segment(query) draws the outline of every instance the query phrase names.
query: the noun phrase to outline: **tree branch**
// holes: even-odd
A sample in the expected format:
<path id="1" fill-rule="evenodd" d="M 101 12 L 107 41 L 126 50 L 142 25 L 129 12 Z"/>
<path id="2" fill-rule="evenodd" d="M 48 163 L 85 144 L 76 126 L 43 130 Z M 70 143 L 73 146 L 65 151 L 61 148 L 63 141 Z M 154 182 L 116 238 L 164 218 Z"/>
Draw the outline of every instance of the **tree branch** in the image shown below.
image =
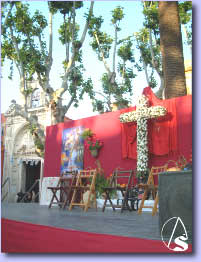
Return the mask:
<path id="1" fill-rule="evenodd" d="M 114 44 L 113 59 L 113 71 L 115 74 L 115 66 L 116 54 L 117 40 L 117 25 L 115 25 L 115 40 Z"/>
<path id="2" fill-rule="evenodd" d="M 24 77 L 24 69 L 22 61 L 20 57 L 20 53 L 18 45 L 15 37 L 13 31 L 12 26 L 8 27 L 10 28 L 11 36 L 12 42 L 13 40 L 15 50 L 17 54 L 18 59 L 20 68 L 20 77 Z"/>
<path id="3" fill-rule="evenodd" d="M 65 108 L 65 112 L 64 116 L 66 113 L 69 109 L 73 102 L 76 97 L 76 94 L 74 94 L 71 98 L 68 104 Z"/>
<path id="4" fill-rule="evenodd" d="M 67 90 L 68 86 L 67 82 L 69 74 L 72 69 L 72 67 L 74 63 L 76 52 L 80 51 L 79 50 L 82 46 L 85 39 L 89 24 L 89 18 L 86 22 L 82 35 L 80 40 L 80 44 L 79 47 L 75 48 L 73 48 L 73 50 L 71 58 L 68 63 L 65 74 L 63 77 L 63 79 L 61 87 L 59 90 L 57 90 L 60 97 L 61 97 L 66 90 Z M 94 2 L 92 1 L 90 6 L 89 15 L 90 16 L 92 15 L 93 11 Z"/>
<path id="5" fill-rule="evenodd" d="M 49 12 L 49 45 L 48 60 L 48 64 L 47 69 L 46 76 L 49 76 L 49 72 L 50 72 L 53 60 L 52 57 L 53 41 L 53 16 L 52 12 Z"/>
<path id="6" fill-rule="evenodd" d="M 147 63 L 146 65 L 145 61 L 143 57 L 143 54 L 141 48 L 139 48 L 140 52 L 143 65 L 143 67 L 145 71 L 146 80 L 149 87 L 150 82 L 149 84 L 149 78 L 147 68 Z"/>
<path id="7" fill-rule="evenodd" d="M 100 43 L 97 35 L 95 31 L 94 34 L 94 35 L 96 39 L 100 53 L 101 53 L 101 57 L 103 61 L 105 68 L 109 75 L 111 75 L 112 74 L 110 69 L 108 65 L 107 64 L 106 60 L 105 60 L 103 52 L 100 46 Z"/>
<path id="8" fill-rule="evenodd" d="M 164 80 L 162 76 L 160 76 L 161 83 L 160 86 L 159 90 L 155 93 L 156 96 L 161 99 L 165 99 L 165 95 L 164 90 L 165 92 L 164 85 Z"/>
<path id="9" fill-rule="evenodd" d="M 158 74 L 160 77 L 161 75 L 161 73 L 156 63 L 153 50 L 153 46 L 152 39 L 151 30 L 149 27 L 149 39 L 150 49 L 152 60 L 152 64 L 154 68 Z"/>
<path id="10" fill-rule="evenodd" d="M 10 8 L 10 10 L 8 12 L 6 18 L 5 16 L 4 24 L 2 26 L 2 33 L 4 33 L 4 29 L 8 26 L 6 25 L 7 23 L 8 18 L 11 14 L 11 12 L 14 5 L 14 3 L 11 3 Z M 3 9 L 3 8 L 2 7 L 2 9 Z"/>
<path id="11" fill-rule="evenodd" d="M 70 51 L 70 43 L 66 41 L 66 63 L 70 62 L 69 61 Z M 69 29 L 69 33 L 71 33 L 71 18 L 73 17 L 69 16 L 68 19 Z M 67 31 L 65 34 L 67 35 Z M 66 32 L 66 29 L 65 30 Z"/>
<path id="12" fill-rule="evenodd" d="M 86 22 L 82 35 L 81 40 L 80 38 L 81 45 L 83 45 L 87 32 L 89 24 L 90 18 L 90 17 L 93 13 L 94 1 L 91 1 L 91 3 L 89 11 L 89 18 Z"/>

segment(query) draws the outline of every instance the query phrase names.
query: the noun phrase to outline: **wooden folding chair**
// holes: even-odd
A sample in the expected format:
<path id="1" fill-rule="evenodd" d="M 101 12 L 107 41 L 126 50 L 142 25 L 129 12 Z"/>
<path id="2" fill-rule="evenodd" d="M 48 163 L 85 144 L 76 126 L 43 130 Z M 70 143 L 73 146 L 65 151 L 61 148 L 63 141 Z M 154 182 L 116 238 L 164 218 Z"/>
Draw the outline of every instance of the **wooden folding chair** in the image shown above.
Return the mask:
<path id="1" fill-rule="evenodd" d="M 78 206 L 83 207 L 84 211 L 86 212 L 91 205 L 91 198 L 93 195 L 93 202 L 95 205 L 97 211 L 96 197 L 95 184 L 97 172 L 96 168 L 92 170 L 83 170 L 79 171 L 79 173 L 77 177 L 76 185 L 74 186 L 72 186 L 73 193 L 71 202 L 69 208 L 69 210 L 72 210 L 73 206 Z M 88 193 L 87 200 L 85 201 L 84 202 L 83 195 L 86 191 L 90 191 Z M 79 202 L 76 201 L 76 198 L 77 194 L 80 194 L 81 198 L 80 196 L 81 201 Z"/>
<path id="2" fill-rule="evenodd" d="M 163 165 L 165 166 L 156 167 L 152 167 L 148 177 L 147 183 L 145 184 L 139 184 L 138 187 L 139 188 L 143 189 L 144 191 L 140 205 L 139 209 L 138 210 L 138 214 L 141 214 L 143 208 L 150 208 L 152 209 L 152 213 L 153 217 L 155 215 L 157 211 L 158 201 L 158 181 L 156 183 L 156 178 L 158 179 L 158 174 L 167 170 L 167 165 Z M 146 199 L 148 194 L 151 190 L 154 201 L 154 206 L 145 206 L 144 203 Z"/>
<path id="3" fill-rule="evenodd" d="M 61 178 L 62 193 L 63 205 L 63 209 L 68 205 L 70 205 L 72 197 L 73 190 L 72 187 L 76 185 L 76 182 L 78 173 L 76 172 L 71 172 L 73 173 L 69 176 L 65 176 Z"/>
<path id="4" fill-rule="evenodd" d="M 62 206 L 63 208 L 67 205 L 70 195 L 71 184 L 74 183 L 74 179 L 76 178 L 77 171 L 66 171 L 65 174 L 62 174 L 59 179 L 58 184 L 55 186 L 47 187 L 52 191 L 52 195 L 53 193 L 49 206 L 50 209 L 52 206 L 53 205 L 57 205 L 61 208 Z M 59 192 L 59 197 L 57 193 L 57 192 Z"/>
<path id="5" fill-rule="evenodd" d="M 104 212 L 106 205 L 107 207 L 107 203 L 109 200 L 110 205 L 113 209 L 114 212 L 115 210 L 115 208 L 120 208 L 122 213 L 123 211 L 123 210 L 127 209 L 130 211 L 132 210 L 128 203 L 129 190 L 134 186 L 133 174 L 133 170 L 122 170 L 116 169 L 113 173 L 113 174 L 110 181 L 110 186 L 104 188 L 105 198 L 105 199 L 102 210 Z M 122 197 L 122 199 L 117 199 L 117 204 L 115 205 L 112 203 L 111 196 L 112 191 L 120 192 Z"/>
<path id="6" fill-rule="evenodd" d="M 48 207 L 51 208 L 53 204 L 54 205 L 58 205 L 61 209 L 63 203 L 61 199 L 61 189 L 62 191 L 61 182 L 61 177 L 60 177 L 58 182 L 57 185 L 58 186 L 47 187 L 47 189 L 51 190 L 53 195 L 52 196 L 50 203 Z M 60 195 L 59 194 L 59 198 L 57 197 L 57 193 L 58 191 Z"/>

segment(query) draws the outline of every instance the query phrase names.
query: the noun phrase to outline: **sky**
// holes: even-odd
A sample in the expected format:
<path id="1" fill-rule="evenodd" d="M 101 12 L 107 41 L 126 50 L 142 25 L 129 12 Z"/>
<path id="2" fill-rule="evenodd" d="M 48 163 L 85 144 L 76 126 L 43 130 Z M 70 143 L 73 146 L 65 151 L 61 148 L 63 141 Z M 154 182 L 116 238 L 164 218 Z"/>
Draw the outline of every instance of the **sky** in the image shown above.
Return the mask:
<path id="1" fill-rule="evenodd" d="M 120 25 L 122 29 L 119 33 L 119 37 L 122 38 L 126 37 L 140 30 L 143 26 L 143 18 L 141 2 L 139 1 L 95 1 L 94 10 L 94 15 L 102 15 L 104 19 L 103 29 L 113 37 L 113 32 L 110 20 L 111 18 L 111 11 L 118 6 L 122 6 L 124 9 L 125 16 Z M 101 76 L 105 71 L 103 63 L 98 60 L 96 55 L 89 45 L 90 39 L 88 35 L 87 36 L 83 46 L 83 60 L 86 70 L 86 77 L 91 77 L 94 85 L 97 90 L 100 90 L 101 86 L 100 80 Z M 53 64 L 50 77 L 51 81 L 51 85 L 54 89 L 60 87 L 61 83 L 60 77 L 63 72 L 62 64 L 61 63 L 64 59 L 64 48 L 58 39 L 56 34 L 61 21 L 61 15 L 56 15 L 53 21 L 54 28 L 53 57 Z M 4 113 L 8 108 L 12 99 L 18 101 L 20 97 L 19 88 L 19 76 L 16 70 L 12 81 L 7 78 L 9 70 L 9 66 L 7 63 L 2 69 L 1 74 L 3 77 L 1 80 L 1 112 Z M 78 108 L 71 107 L 67 114 L 68 117 L 75 120 L 81 118 L 96 115 L 98 112 L 93 112 L 90 100 L 87 95 L 85 95 Z M 142 91 L 147 85 L 144 72 L 140 72 L 133 82 L 133 102 L 136 98 Z M 32 10 L 39 9 L 48 18 L 48 10 L 46 1 L 27 1 L 30 3 Z M 83 12 L 80 8 L 80 10 L 76 17 L 79 24 L 84 25 Z M 185 59 L 189 59 L 190 54 L 188 48 L 184 48 Z M 90 4 L 90 1 L 85 1 L 83 5 L 87 8 Z M 63 99 L 64 104 L 68 102 L 68 97 L 64 95 Z M 136 49 L 135 51 L 136 58 L 139 56 Z"/>

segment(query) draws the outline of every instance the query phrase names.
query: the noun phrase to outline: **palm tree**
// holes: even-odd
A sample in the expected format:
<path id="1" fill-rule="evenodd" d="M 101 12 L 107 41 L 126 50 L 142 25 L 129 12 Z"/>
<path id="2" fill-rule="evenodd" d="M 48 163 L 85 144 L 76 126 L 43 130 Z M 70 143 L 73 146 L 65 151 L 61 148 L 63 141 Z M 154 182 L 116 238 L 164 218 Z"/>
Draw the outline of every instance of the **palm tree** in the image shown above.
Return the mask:
<path id="1" fill-rule="evenodd" d="M 178 1 L 159 1 L 159 17 L 160 37 L 160 41 L 162 57 L 162 63 L 164 75 L 165 94 L 165 98 L 170 98 L 175 97 L 182 96 L 186 95 L 186 87 L 185 74 L 183 53 L 182 40 L 180 21 L 179 16 L 178 5 Z"/>

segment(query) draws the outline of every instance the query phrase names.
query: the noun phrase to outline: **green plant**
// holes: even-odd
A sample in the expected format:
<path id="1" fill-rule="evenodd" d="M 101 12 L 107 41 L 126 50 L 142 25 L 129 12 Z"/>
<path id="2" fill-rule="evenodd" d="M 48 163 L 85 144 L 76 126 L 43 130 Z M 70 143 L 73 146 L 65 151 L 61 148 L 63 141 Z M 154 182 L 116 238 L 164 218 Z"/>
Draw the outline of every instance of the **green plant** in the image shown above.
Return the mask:
<path id="1" fill-rule="evenodd" d="M 81 136 L 84 140 L 88 138 L 93 136 L 94 135 L 91 129 L 87 128 L 82 132 Z"/>
<path id="2" fill-rule="evenodd" d="M 81 135 L 84 140 L 84 144 L 87 149 L 92 150 L 96 149 L 96 150 L 100 149 L 103 145 L 103 142 L 98 139 L 97 138 L 95 134 L 93 133 L 91 129 L 88 128 L 83 131 L 82 135 Z"/>
<path id="3" fill-rule="evenodd" d="M 96 192 L 96 196 L 97 198 L 101 198 L 103 193 L 104 193 L 104 187 L 110 187 L 110 182 L 109 178 L 105 178 L 104 175 L 105 174 L 102 174 L 98 173 L 96 177 L 95 188 Z M 116 191 L 117 190 L 115 190 L 111 192 L 111 197 L 115 195 Z"/>
<path id="4" fill-rule="evenodd" d="M 103 174 L 98 173 L 96 177 L 95 187 L 97 198 L 101 198 L 103 193 L 104 193 L 104 187 L 108 187 L 109 186 L 109 182 L 108 179 L 105 178 Z"/>
<path id="5" fill-rule="evenodd" d="M 93 137 L 86 139 L 86 148 L 88 148 L 90 150 L 99 149 L 103 146 L 103 142 L 97 139 L 95 139 L 97 138 L 93 136 Z"/>

